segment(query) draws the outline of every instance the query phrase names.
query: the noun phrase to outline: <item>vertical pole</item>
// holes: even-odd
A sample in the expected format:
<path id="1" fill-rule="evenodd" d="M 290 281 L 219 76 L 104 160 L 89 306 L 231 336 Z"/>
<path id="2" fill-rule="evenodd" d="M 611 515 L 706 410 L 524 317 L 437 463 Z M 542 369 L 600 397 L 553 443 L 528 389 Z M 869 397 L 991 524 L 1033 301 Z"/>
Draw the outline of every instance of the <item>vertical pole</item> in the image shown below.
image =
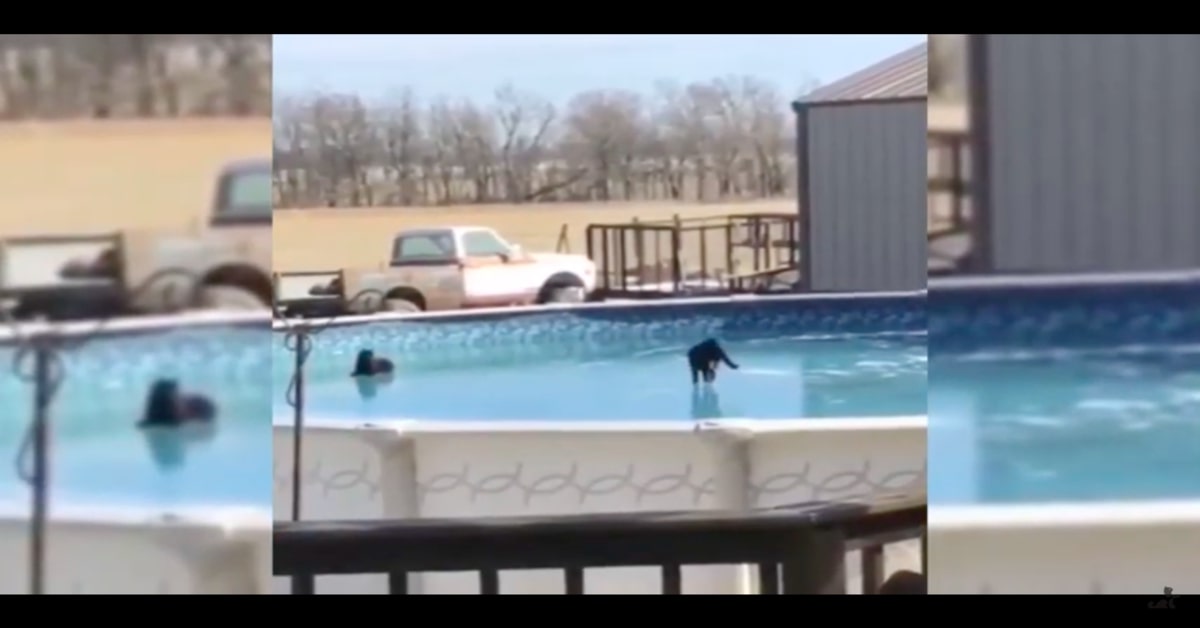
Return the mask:
<path id="1" fill-rule="evenodd" d="M 49 364 L 50 360 L 49 349 L 43 341 L 37 341 L 34 351 L 35 364 L 34 399 L 34 410 L 32 430 L 32 476 L 31 531 L 29 547 L 30 572 L 29 589 L 31 595 L 40 595 L 45 593 L 45 555 L 49 489 L 49 423 L 48 410 L 51 398 L 51 389 L 54 384 L 50 381 Z"/>
<path id="2" fill-rule="evenodd" d="M 645 267 L 645 253 L 644 230 L 639 223 L 639 218 L 635 216 L 631 219 L 634 226 L 634 233 L 636 238 L 635 243 L 635 255 L 639 275 Z"/>
<path id="3" fill-rule="evenodd" d="M 991 37 L 985 34 L 972 34 L 967 36 L 968 113 L 969 117 L 968 144 L 970 163 L 971 218 L 970 222 L 971 250 L 968 260 L 968 271 L 974 273 L 996 273 L 996 262 L 993 249 L 992 192 L 991 170 L 992 162 L 992 136 L 990 122 L 991 88 L 989 80 Z"/>
<path id="4" fill-rule="evenodd" d="M 680 256 L 681 242 L 681 229 L 677 220 L 671 232 L 672 266 L 671 270 L 673 287 L 672 294 L 677 296 L 681 289 L 682 277 Z"/>
<path id="5" fill-rule="evenodd" d="M 802 246 L 799 261 L 800 280 L 805 291 L 811 290 L 814 284 L 812 276 L 813 246 L 815 241 L 812 223 L 812 209 L 810 179 L 809 140 L 809 104 L 798 100 L 792 106 L 796 119 L 796 149 L 797 197 L 799 201 L 799 229 Z"/>
<path id="6" fill-rule="evenodd" d="M 302 455 L 302 440 L 304 416 L 304 380 L 303 367 L 310 340 L 307 329 L 301 327 L 297 330 L 294 366 L 295 396 L 293 431 L 292 507 L 291 512 L 291 521 L 299 521 L 301 517 L 301 501 L 303 474 Z"/>
<path id="7" fill-rule="evenodd" d="M 786 595 L 817 595 L 846 594 L 845 569 L 846 542 L 844 534 L 839 530 L 806 529 L 798 532 L 790 555 L 782 563 L 782 593 Z"/>
<path id="8" fill-rule="evenodd" d="M 295 387 L 293 433 L 292 505 L 291 514 L 291 521 L 300 521 L 302 510 L 303 463 L 302 450 L 304 419 L 304 378 L 303 367 L 311 342 L 308 328 L 298 327 L 295 333 L 294 383 Z M 314 585 L 311 577 L 293 576 L 291 584 L 292 594 L 312 594 Z"/>
<path id="9" fill-rule="evenodd" d="M 736 245 L 734 241 L 735 235 L 734 222 L 733 218 L 728 218 L 725 227 L 725 270 L 727 278 L 726 285 L 731 292 L 734 288 L 734 277 L 735 273 L 734 264 L 734 248 Z"/>

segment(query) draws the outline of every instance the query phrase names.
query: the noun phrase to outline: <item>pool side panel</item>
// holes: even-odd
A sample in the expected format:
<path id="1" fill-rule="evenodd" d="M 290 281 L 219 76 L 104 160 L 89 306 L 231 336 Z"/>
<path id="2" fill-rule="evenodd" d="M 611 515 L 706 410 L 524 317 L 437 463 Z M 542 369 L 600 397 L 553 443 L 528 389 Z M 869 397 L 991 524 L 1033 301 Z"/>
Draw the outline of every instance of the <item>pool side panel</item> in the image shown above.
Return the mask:
<path id="1" fill-rule="evenodd" d="M 930 594 L 1025 594 L 1160 594 L 1167 585 L 1182 593 L 1200 590 L 1200 549 L 1200 500 L 1176 502 L 1132 502 L 959 507 L 933 506 L 929 512 L 929 554 Z"/>
<path id="2" fill-rule="evenodd" d="M 265 511 L 201 509 L 169 519 L 145 509 L 100 507 L 55 509 L 47 538 L 46 589 L 49 593 L 84 594 L 260 594 L 268 591 L 271 568 L 270 518 Z M 0 504 L 0 556 L 6 557 L 0 569 L 0 594 L 22 594 L 28 592 L 28 517 L 21 504 Z"/>
<path id="3" fill-rule="evenodd" d="M 729 420 L 695 426 L 689 423 L 476 423 L 401 421 L 356 425 L 321 423 L 305 430 L 302 502 L 304 519 L 536 515 L 766 507 L 818 500 L 849 500 L 898 491 L 925 490 L 925 424 L 923 417 L 779 421 Z M 700 567 L 685 569 L 685 590 L 694 593 L 738 593 L 753 589 L 754 584 L 742 568 Z M 588 591 L 612 593 L 657 591 L 659 579 L 655 569 L 588 570 Z M 275 513 L 281 518 L 291 511 L 292 428 L 280 424 L 275 427 L 276 469 Z M 502 573 L 504 592 L 562 593 L 560 572 Z M 435 574 L 414 578 L 413 587 L 428 593 L 473 593 L 478 581 L 468 574 Z M 380 576 L 326 578 L 318 587 L 323 592 L 382 592 L 385 585 Z M 916 543 L 890 550 L 891 567 L 919 565 Z M 286 590 L 286 582 L 277 578 L 276 591 Z M 847 565 L 856 574 L 857 562 Z"/>

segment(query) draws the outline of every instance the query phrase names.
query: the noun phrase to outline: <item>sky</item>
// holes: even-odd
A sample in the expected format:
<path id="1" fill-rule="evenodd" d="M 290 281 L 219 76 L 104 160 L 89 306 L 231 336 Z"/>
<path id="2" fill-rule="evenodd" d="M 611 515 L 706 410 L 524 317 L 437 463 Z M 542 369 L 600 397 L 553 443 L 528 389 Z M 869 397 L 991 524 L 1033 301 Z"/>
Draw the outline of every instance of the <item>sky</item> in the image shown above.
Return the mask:
<path id="1" fill-rule="evenodd" d="M 577 93 L 592 89 L 613 88 L 648 93 L 660 79 L 682 84 L 730 75 L 751 75 L 773 82 L 787 99 L 800 95 L 802 88 L 829 83 L 925 40 L 926 34 L 912 35 L 275 35 L 273 41 L 273 84 L 276 98 L 316 91 L 354 93 L 370 100 L 384 98 L 407 85 L 423 97 L 488 99 L 499 85 L 510 83 L 561 104 Z"/>

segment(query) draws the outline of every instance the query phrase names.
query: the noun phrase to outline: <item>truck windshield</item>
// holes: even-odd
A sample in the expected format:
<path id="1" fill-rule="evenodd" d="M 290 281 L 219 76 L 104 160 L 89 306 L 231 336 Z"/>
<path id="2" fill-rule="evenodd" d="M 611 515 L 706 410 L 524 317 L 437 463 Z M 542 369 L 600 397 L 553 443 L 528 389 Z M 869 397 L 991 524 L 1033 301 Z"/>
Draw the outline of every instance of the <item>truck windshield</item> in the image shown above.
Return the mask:
<path id="1" fill-rule="evenodd" d="M 270 222 L 272 206 L 272 177 L 269 169 L 247 169 L 224 174 L 219 186 L 219 191 L 213 218 L 215 222 L 241 223 L 254 222 Z"/>

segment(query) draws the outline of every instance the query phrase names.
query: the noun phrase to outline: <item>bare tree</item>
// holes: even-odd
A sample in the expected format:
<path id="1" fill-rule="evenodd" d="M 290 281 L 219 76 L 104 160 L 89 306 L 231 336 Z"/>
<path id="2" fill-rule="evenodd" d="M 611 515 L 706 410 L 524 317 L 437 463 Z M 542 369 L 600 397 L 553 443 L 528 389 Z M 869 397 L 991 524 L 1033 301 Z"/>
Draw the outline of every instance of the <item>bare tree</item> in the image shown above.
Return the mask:
<path id="1" fill-rule="evenodd" d="M 270 111 L 270 35 L 183 35 L 103 34 L 95 35 L 0 35 L 0 119 L 83 117 L 144 117 L 207 115 L 268 115 Z"/>
<path id="2" fill-rule="evenodd" d="M 560 110 L 544 98 L 510 85 L 498 87 L 490 103 L 440 99 L 423 105 L 411 89 L 402 89 L 380 103 L 368 105 L 353 95 L 321 94 L 281 100 L 275 108 L 277 197 L 281 207 L 457 204 L 670 199 L 680 201 L 781 197 L 791 193 L 792 117 L 775 87 L 752 77 L 729 77 L 686 85 L 659 84 L 651 97 L 624 90 L 595 90 L 576 95 Z"/>
<path id="3" fill-rule="evenodd" d="M 384 199 L 387 204 L 412 205 L 419 197 L 417 183 L 420 172 L 424 148 L 419 109 L 413 91 L 406 88 L 397 94 L 387 106 L 375 112 L 372 120 L 378 129 L 382 152 L 388 177 L 395 186 L 396 191 Z M 428 188 L 420 192 L 427 199 Z"/>
<path id="4" fill-rule="evenodd" d="M 509 84 L 497 90 L 494 111 L 501 135 L 499 153 L 504 179 L 505 198 L 512 203 L 536 199 L 546 188 L 534 189 L 537 166 L 546 158 L 545 144 L 556 116 L 554 106 L 536 95 L 519 92 Z"/>

